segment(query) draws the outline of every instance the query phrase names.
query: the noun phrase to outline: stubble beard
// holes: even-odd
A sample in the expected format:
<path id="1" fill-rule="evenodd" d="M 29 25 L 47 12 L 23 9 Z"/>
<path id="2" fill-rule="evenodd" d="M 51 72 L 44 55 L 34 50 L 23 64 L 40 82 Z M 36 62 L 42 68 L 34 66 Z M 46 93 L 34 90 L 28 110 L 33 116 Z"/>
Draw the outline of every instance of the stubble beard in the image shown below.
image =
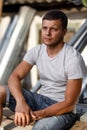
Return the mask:
<path id="1" fill-rule="evenodd" d="M 47 47 L 52 48 L 56 48 L 59 44 L 64 43 L 63 41 L 63 37 L 59 38 L 61 39 L 56 40 L 56 41 L 49 44 L 44 43 L 46 44 L 44 45 L 47 45 Z"/>

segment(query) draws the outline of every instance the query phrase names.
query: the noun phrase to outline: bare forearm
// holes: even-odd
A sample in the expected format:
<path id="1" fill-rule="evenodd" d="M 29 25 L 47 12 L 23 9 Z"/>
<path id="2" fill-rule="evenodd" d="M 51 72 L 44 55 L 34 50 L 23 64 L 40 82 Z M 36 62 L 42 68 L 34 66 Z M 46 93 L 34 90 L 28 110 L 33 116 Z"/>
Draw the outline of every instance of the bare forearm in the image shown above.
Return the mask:
<path id="1" fill-rule="evenodd" d="M 40 119 L 46 117 L 55 116 L 63 114 L 69 112 L 73 110 L 74 105 L 72 105 L 68 103 L 64 102 L 59 102 L 61 103 L 57 103 L 53 105 L 49 106 L 49 107 L 39 111 L 36 111 L 35 113 L 37 117 L 37 119 Z"/>
<path id="2" fill-rule="evenodd" d="M 53 116 L 54 114 L 54 116 L 63 114 L 69 112 L 73 110 L 74 105 L 64 102 L 59 102 L 61 103 L 57 103 L 53 105 L 52 105 L 49 107 L 45 109 L 45 112 L 46 116 Z"/>
<path id="3" fill-rule="evenodd" d="M 13 95 L 16 101 L 20 100 L 24 100 L 23 95 L 22 97 L 22 92 L 20 80 L 16 77 L 15 76 L 11 76 L 8 81 L 8 85 L 12 95 Z"/>
<path id="4" fill-rule="evenodd" d="M 21 87 L 21 81 L 27 74 L 31 69 L 32 67 L 33 66 L 28 63 L 24 61 L 22 61 L 15 69 L 12 73 L 8 80 L 8 85 L 12 94 L 18 102 L 19 99 L 24 100 L 23 95 L 22 97 L 22 93 L 21 90 L 22 92 Z"/>

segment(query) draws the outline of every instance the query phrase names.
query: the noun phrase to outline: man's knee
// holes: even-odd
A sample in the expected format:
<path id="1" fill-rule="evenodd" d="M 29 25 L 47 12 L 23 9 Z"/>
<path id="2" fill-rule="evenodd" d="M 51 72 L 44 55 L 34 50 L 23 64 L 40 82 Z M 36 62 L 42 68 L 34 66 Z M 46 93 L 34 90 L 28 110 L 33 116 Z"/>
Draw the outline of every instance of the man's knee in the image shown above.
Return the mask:
<path id="1" fill-rule="evenodd" d="M 33 127 L 32 130 L 48 130 L 48 127 L 47 129 L 46 125 L 39 123 L 40 124 L 36 123 Z"/>
<path id="2" fill-rule="evenodd" d="M 50 117 L 48 118 L 44 118 L 36 122 L 33 127 L 32 130 L 54 130 L 52 129 L 58 130 L 56 126 L 56 125 L 55 121 L 53 124 L 53 121 L 54 117 Z"/>
<path id="3" fill-rule="evenodd" d="M 0 103 L 5 103 L 6 99 L 6 88 L 4 86 L 0 86 Z"/>

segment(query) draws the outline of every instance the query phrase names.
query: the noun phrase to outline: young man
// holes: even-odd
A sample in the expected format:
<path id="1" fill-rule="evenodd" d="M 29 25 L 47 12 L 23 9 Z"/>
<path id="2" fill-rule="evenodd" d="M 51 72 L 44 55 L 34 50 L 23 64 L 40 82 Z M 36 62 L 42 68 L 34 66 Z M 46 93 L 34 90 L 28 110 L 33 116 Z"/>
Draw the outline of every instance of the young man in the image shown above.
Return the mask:
<path id="1" fill-rule="evenodd" d="M 72 124 L 73 124 L 75 117 L 75 105 L 78 99 L 80 92 L 82 84 L 82 80 L 85 75 L 85 66 L 83 60 L 81 56 L 74 48 L 70 46 L 66 43 L 64 43 L 64 37 L 67 31 L 67 17 L 63 12 L 56 10 L 52 10 L 45 14 L 42 20 L 42 37 L 43 43 L 35 47 L 28 51 L 26 55 L 24 57 L 22 62 L 18 65 L 9 78 L 8 83 L 9 88 L 11 93 L 9 97 L 9 103 L 8 107 L 12 110 L 15 111 L 15 124 L 18 125 L 23 126 L 31 124 L 29 123 L 35 121 L 34 128 L 33 126 L 32 130 L 63 130 Z M 35 64 L 37 66 L 40 79 L 42 86 L 39 92 L 39 94 L 24 90 L 21 86 L 21 81 L 30 71 Z M 2 108 L 2 104 L 5 102 L 6 98 L 6 91 L 5 87 L 1 86 L 0 89 L 0 112 Z M 8 93 L 7 96 L 9 95 Z M 1 114 L 0 117 L 1 119 Z"/>

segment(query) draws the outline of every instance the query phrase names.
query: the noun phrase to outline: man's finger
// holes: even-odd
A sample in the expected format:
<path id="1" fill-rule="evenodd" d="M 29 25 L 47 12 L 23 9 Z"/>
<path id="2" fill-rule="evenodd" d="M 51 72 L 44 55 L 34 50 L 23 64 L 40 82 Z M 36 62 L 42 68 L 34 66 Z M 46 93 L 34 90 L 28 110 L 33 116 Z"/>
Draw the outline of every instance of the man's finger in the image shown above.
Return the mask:
<path id="1" fill-rule="evenodd" d="M 21 113 L 16 112 L 15 116 L 15 120 L 14 121 L 16 125 L 22 126 L 22 119 L 23 121 L 22 117 L 23 119 L 23 114 Z"/>
<path id="2" fill-rule="evenodd" d="M 16 113 L 15 116 L 14 121 L 15 125 L 18 125 L 18 117 Z"/>
<path id="3" fill-rule="evenodd" d="M 31 111 L 30 113 L 33 120 L 33 121 L 37 120 L 37 118 L 35 114 Z"/>
<path id="4" fill-rule="evenodd" d="M 29 114 L 25 114 L 26 121 L 26 125 L 29 125 L 30 121 L 30 117 Z"/>

